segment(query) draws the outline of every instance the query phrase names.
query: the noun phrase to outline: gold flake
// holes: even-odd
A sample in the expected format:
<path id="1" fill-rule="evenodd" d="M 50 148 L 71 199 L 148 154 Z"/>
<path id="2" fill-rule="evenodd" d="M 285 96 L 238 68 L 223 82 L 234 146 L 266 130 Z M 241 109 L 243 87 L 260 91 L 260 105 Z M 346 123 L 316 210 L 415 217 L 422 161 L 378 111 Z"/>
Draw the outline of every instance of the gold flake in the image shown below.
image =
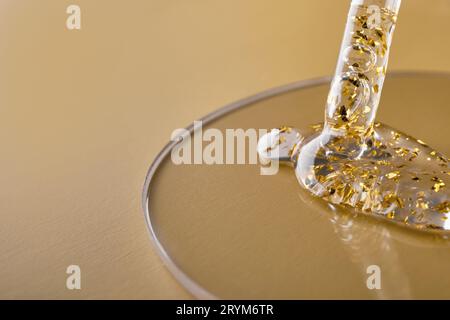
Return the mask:
<path id="1" fill-rule="evenodd" d="M 282 126 L 284 127 L 279 128 L 280 133 L 284 133 L 285 132 L 290 133 L 292 132 L 292 128 L 287 126 Z"/>
<path id="2" fill-rule="evenodd" d="M 431 180 L 436 183 L 432 186 L 432 190 L 436 192 L 438 192 L 444 188 L 445 188 L 446 185 L 445 184 L 441 179 L 437 177 L 433 177 Z"/>
<path id="3" fill-rule="evenodd" d="M 311 127 L 315 132 L 316 130 L 316 132 L 321 130 L 323 126 L 321 125 L 323 124 L 314 124 L 316 125 L 311 125 Z"/>
<path id="4" fill-rule="evenodd" d="M 445 214 L 450 212 L 450 202 L 448 201 L 444 201 L 435 207 L 434 209 L 440 213 Z"/>
<path id="5" fill-rule="evenodd" d="M 398 171 L 395 171 L 391 172 L 387 174 L 386 175 L 387 178 L 390 179 L 398 179 L 400 176 L 400 172 Z"/>
<path id="6" fill-rule="evenodd" d="M 394 140 L 398 140 L 400 137 L 401 136 L 400 133 L 392 131 L 391 133 L 393 137 Z"/>
<path id="7" fill-rule="evenodd" d="M 417 200 L 416 207 L 424 210 L 425 210 L 429 209 L 429 205 L 428 202 L 420 198 Z"/>
<path id="8" fill-rule="evenodd" d="M 418 143 L 422 145 L 427 146 L 427 145 L 424 141 L 420 140 L 417 140 Z"/>
<path id="9" fill-rule="evenodd" d="M 442 163 L 447 163 L 448 161 L 448 159 L 447 159 L 442 156 L 438 156 L 439 161 L 444 162 Z"/>

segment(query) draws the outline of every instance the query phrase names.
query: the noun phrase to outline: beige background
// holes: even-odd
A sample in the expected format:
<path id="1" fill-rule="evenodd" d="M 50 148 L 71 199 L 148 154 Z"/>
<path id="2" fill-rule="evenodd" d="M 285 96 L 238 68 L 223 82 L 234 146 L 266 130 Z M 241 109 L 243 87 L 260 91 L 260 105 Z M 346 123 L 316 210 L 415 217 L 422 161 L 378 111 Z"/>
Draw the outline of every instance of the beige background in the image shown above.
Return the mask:
<path id="1" fill-rule="evenodd" d="M 141 189 L 148 166 L 176 128 L 188 125 L 195 119 L 225 104 L 268 88 L 302 79 L 333 74 L 349 1 L 249 0 L 155 0 L 143 1 L 77 0 L 82 10 L 82 31 L 70 31 L 65 28 L 66 8 L 72 1 L 39 0 L 3 0 L 0 5 L 0 164 L 2 169 L 0 191 L 0 298 L 190 298 L 166 270 L 150 244 L 140 204 Z M 391 70 L 450 70 L 450 46 L 447 41 L 450 30 L 450 2 L 446 0 L 405 0 L 402 8 L 391 57 Z M 72 263 L 82 267 L 82 291 L 70 291 L 65 288 L 65 269 Z"/>

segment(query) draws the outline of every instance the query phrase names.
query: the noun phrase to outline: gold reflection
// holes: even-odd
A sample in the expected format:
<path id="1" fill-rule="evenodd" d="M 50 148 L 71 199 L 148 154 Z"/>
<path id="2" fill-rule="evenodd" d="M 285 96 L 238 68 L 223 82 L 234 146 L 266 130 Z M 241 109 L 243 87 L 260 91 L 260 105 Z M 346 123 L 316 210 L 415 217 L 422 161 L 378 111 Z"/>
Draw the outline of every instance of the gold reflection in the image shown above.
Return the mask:
<path id="1" fill-rule="evenodd" d="M 361 281 L 364 281 L 369 276 L 366 272 L 367 268 L 372 265 L 380 266 L 382 283 L 381 290 L 373 290 L 378 299 L 412 299 L 409 275 L 404 271 L 396 246 L 396 242 L 400 241 L 410 246 L 417 247 L 450 247 L 450 240 L 448 235 L 433 233 L 423 233 L 413 230 L 405 230 L 399 226 L 386 224 L 359 214 L 354 211 L 346 210 L 340 207 L 311 196 L 301 188 L 298 193 L 300 199 L 318 214 L 327 216 L 337 237 L 346 247 L 350 259 L 355 265 L 359 265 Z"/>

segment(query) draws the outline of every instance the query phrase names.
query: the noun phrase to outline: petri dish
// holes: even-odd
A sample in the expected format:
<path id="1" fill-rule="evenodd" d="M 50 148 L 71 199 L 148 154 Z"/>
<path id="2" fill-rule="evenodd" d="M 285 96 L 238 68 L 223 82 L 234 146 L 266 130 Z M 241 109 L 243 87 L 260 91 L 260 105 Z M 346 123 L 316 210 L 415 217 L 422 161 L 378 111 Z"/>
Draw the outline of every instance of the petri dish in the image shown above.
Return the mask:
<path id="1" fill-rule="evenodd" d="M 450 299 L 450 241 L 444 236 L 414 231 L 345 210 L 331 207 L 324 201 L 310 196 L 298 183 L 291 167 L 281 167 L 276 175 L 260 175 L 260 165 L 176 165 L 171 160 L 171 151 L 176 143 L 171 141 L 159 154 L 148 171 L 143 192 L 143 208 L 152 241 L 168 269 L 179 282 L 197 298 L 254 299 Z M 450 114 L 450 74 L 426 72 L 390 72 L 387 77 L 377 120 L 425 141 L 445 154 L 450 154 L 448 139 L 450 128 L 447 124 Z M 284 124 L 300 128 L 322 121 L 325 101 L 331 80 L 324 78 L 297 82 L 266 91 L 224 107 L 203 118 L 203 130 L 214 128 L 223 132 L 227 129 L 270 129 Z M 368 284 L 374 266 L 379 268 L 380 288 L 371 288 Z"/>

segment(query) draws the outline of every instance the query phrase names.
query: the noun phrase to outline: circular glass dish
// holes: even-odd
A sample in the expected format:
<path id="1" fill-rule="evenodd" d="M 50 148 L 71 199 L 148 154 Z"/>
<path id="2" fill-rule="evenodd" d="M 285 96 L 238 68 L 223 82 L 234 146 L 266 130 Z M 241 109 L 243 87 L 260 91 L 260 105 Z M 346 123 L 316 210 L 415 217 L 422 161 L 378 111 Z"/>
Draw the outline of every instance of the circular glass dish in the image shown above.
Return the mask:
<path id="1" fill-rule="evenodd" d="M 147 173 L 143 194 L 143 208 L 152 239 L 158 252 L 173 275 L 190 293 L 199 298 L 256 299 L 409 299 L 450 298 L 450 241 L 436 235 L 425 234 L 328 206 L 324 201 L 311 197 L 299 185 L 291 167 L 281 167 L 277 175 L 261 176 L 259 165 L 174 165 L 169 154 L 176 143 L 169 143 L 157 157 Z M 450 115 L 450 74 L 395 72 L 388 74 L 377 120 L 422 140 L 445 154 L 450 154 L 448 119 Z M 329 87 L 329 78 L 298 82 L 266 91 L 227 106 L 203 118 L 203 130 L 214 128 L 221 130 L 243 128 L 270 129 L 284 124 L 300 128 L 322 121 L 325 101 Z M 381 273 L 381 289 L 370 290 L 367 285 L 372 266 L 379 266 Z"/>

